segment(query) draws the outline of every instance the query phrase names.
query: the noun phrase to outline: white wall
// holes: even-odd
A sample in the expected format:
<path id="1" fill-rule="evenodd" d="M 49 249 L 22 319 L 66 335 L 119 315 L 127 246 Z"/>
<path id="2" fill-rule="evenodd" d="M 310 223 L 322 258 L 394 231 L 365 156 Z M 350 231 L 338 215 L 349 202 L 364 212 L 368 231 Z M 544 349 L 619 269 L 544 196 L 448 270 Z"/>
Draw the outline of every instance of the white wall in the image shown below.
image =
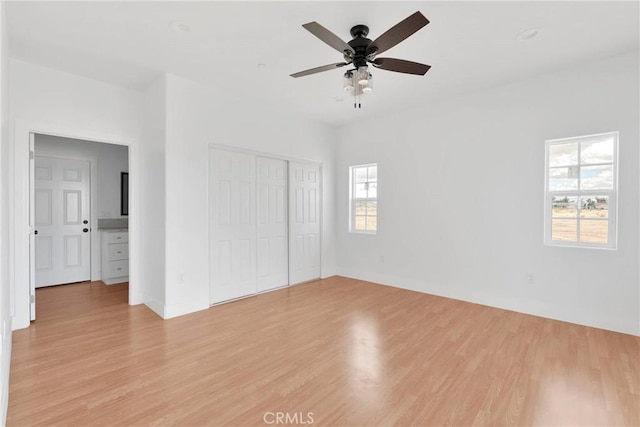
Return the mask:
<path id="1" fill-rule="evenodd" d="M 91 241 L 91 280 L 101 280 L 101 253 L 100 234 L 98 230 L 98 218 L 120 218 L 120 182 L 121 172 L 128 172 L 128 146 L 99 143 L 47 135 L 35 134 L 35 155 L 71 158 L 76 159 L 85 159 L 91 161 L 91 227 L 93 231 Z"/>
<path id="2" fill-rule="evenodd" d="M 322 276 L 335 274 L 333 211 L 333 196 L 334 132 L 327 127 L 278 112 L 277 106 L 270 109 L 253 106 L 251 100 L 243 99 L 234 93 L 208 88 L 181 78 L 169 75 L 167 81 L 166 208 L 166 285 L 166 318 L 209 307 L 208 224 L 208 152 L 210 144 L 220 144 L 291 157 L 322 162 L 324 173 L 322 255 Z"/>
<path id="3" fill-rule="evenodd" d="M 638 54 L 633 54 L 578 66 L 525 81 L 410 110 L 344 127 L 340 130 L 337 159 L 338 274 L 606 329 L 640 335 L 639 254 L 639 112 Z M 590 134 L 620 130 L 618 250 L 605 250 L 547 247 L 543 245 L 544 140 Z M 377 235 L 348 234 L 348 165 L 377 162 L 379 166 L 379 230 Z M 533 283 L 527 283 L 526 274 L 533 274 Z"/>
<path id="4" fill-rule="evenodd" d="M 0 2 L 0 329 L 0 425 L 5 425 L 8 400 L 9 380 L 9 368 L 12 342 L 9 267 L 9 145 L 8 128 L 9 124 L 8 109 L 8 36 L 5 15 L 5 2 Z"/>
<path id="5" fill-rule="evenodd" d="M 12 243 L 10 263 L 12 267 L 11 280 L 14 291 L 15 315 L 13 322 L 13 329 L 28 327 L 29 322 L 28 235 L 28 132 L 34 132 L 102 142 L 120 143 L 129 146 L 130 170 L 131 174 L 130 187 L 131 204 L 129 217 L 131 258 L 139 260 L 139 264 L 145 264 L 144 253 L 139 252 L 137 242 L 141 240 L 137 220 L 139 213 L 139 201 L 136 191 L 139 141 L 142 141 L 143 127 L 140 114 L 143 98 L 141 93 L 44 67 L 12 59 L 9 62 L 10 83 L 9 87 L 10 121 L 12 126 L 10 138 L 10 155 L 12 159 L 10 174 L 10 203 L 13 208 L 10 213 L 10 228 Z M 142 302 L 141 286 L 137 268 L 134 262 L 130 270 L 130 294 L 129 302 L 133 304 Z"/>
<path id="6" fill-rule="evenodd" d="M 140 264 L 143 292 L 145 304 L 155 311 L 159 316 L 164 317 L 166 292 L 165 287 L 165 225 L 166 215 L 165 211 L 166 191 L 165 181 L 166 133 L 166 79 L 162 76 L 152 84 L 145 94 L 142 113 L 145 127 L 144 143 L 141 147 L 140 154 L 143 161 L 140 166 L 140 186 L 143 190 L 139 194 L 142 221 L 140 225 L 141 231 L 141 251 L 145 254 L 144 258 L 145 262 Z"/>

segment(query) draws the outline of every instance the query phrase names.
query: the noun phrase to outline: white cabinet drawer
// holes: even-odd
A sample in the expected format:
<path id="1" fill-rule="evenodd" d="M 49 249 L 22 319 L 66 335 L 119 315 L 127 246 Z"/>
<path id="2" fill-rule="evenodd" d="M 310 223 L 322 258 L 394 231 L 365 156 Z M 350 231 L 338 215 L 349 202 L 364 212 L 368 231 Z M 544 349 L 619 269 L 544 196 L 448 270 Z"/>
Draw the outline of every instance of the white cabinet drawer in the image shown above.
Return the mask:
<path id="1" fill-rule="evenodd" d="M 112 243 L 127 243 L 128 241 L 128 232 L 124 231 L 126 232 L 113 232 L 107 233 L 107 243 L 111 244 Z"/>
<path id="2" fill-rule="evenodd" d="M 107 247 L 107 261 L 128 260 L 128 243 L 122 243 L 120 244 L 109 244 Z"/>
<path id="3" fill-rule="evenodd" d="M 128 260 L 123 260 L 119 261 L 111 261 L 107 263 L 107 277 L 117 277 L 128 276 L 129 272 L 128 269 L 129 267 Z"/>

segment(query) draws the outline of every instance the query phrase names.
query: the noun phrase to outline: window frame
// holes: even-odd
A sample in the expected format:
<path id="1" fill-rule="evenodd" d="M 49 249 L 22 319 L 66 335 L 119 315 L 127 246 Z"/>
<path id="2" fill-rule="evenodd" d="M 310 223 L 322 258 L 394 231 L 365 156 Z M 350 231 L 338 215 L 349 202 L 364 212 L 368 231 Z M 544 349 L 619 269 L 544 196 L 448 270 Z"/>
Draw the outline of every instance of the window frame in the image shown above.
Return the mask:
<path id="1" fill-rule="evenodd" d="M 562 247 L 570 247 L 617 250 L 617 218 L 619 146 L 619 131 L 610 132 L 549 140 L 545 141 L 545 173 L 544 196 L 544 242 L 545 246 Z M 579 201 L 583 196 L 608 196 L 608 219 L 587 219 L 589 220 L 608 221 L 607 243 L 554 240 L 552 238 L 552 215 L 553 197 L 577 197 Z M 574 190 L 559 190 L 551 191 L 549 187 L 550 169 L 556 168 L 550 166 L 550 146 L 578 143 L 578 172 L 577 176 L 578 188 Z M 613 137 L 613 153 L 612 162 L 582 164 L 581 143 L 597 138 L 607 136 Z M 611 165 L 613 170 L 612 183 L 612 189 L 581 189 L 581 168 L 585 166 L 597 166 Z M 580 205 L 576 213 L 576 237 L 580 239 L 580 222 L 586 218 L 580 218 Z"/>
<path id="2" fill-rule="evenodd" d="M 356 214 L 355 213 L 355 207 L 356 203 L 365 202 L 376 202 L 376 211 L 377 213 L 378 199 L 378 188 L 376 188 L 376 197 L 356 198 L 355 195 L 355 187 L 356 183 L 355 174 L 357 169 L 368 168 L 374 166 L 376 167 L 376 178 L 375 183 L 378 184 L 378 175 L 379 177 L 378 163 L 369 163 L 363 164 L 349 166 L 349 232 L 359 234 L 369 234 L 373 235 L 377 234 L 378 228 L 377 220 L 378 216 L 376 213 L 376 230 L 357 230 L 355 227 Z M 365 214 L 365 222 L 367 217 Z"/>

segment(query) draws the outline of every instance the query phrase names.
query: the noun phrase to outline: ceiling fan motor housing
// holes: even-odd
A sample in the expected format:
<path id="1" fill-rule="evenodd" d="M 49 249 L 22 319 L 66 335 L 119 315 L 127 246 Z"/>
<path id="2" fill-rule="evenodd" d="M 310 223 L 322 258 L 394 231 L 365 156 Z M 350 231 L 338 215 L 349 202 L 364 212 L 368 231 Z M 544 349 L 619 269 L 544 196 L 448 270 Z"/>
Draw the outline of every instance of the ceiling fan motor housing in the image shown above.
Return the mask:
<path id="1" fill-rule="evenodd" d="M 354 49 L 355 53 L 345 53 L 344 57 L 346 62 L 353 62 L 355 68 L 367 65 L 367 59 L 371 60 L 376 52 L 368 52 L 367 49 L 370 44 L 373 41 L 365 37 L 369 34 L 369 28 L 365 25 L 357 25 L 351 28 L 350 33 L 353 39 L 347 43 L 350 46 Z"/>

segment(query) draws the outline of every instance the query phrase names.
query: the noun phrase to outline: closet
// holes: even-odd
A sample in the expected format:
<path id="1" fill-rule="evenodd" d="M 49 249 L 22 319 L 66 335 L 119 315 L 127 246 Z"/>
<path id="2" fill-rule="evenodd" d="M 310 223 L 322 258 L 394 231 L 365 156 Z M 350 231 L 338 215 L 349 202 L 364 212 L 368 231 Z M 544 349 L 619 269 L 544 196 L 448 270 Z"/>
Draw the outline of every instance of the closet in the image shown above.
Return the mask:
<path id="1" fill-rule="evenodd" d="M 321 178 L 319 164 L 288 160 L 261 154 L 216 147 L 209 150 L 209 189 L 210 303 L 214 304 L 282 287 L 315 279 L 320 277 L 320 230 Z"/>

